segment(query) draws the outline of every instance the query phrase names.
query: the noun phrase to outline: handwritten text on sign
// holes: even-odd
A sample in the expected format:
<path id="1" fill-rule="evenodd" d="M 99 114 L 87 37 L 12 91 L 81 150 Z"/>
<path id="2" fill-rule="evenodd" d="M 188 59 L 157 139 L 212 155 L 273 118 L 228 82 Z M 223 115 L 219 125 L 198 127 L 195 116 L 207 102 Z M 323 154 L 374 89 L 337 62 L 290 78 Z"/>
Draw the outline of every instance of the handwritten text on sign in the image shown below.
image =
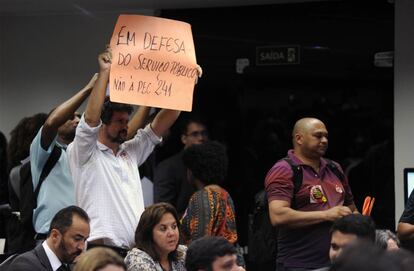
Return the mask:
<path id="1" fill-rule="evenodd" d="M 111 46 L 113 55 L 110 78 L 110 92 L 111 100 L 117 102 L 191 111 L 194 86 L 197 74 L 195 53 L 190 24 L 172 20 L 147 16 L 133 15 L 121 15 L 118 19 L 111 41 Z"/>

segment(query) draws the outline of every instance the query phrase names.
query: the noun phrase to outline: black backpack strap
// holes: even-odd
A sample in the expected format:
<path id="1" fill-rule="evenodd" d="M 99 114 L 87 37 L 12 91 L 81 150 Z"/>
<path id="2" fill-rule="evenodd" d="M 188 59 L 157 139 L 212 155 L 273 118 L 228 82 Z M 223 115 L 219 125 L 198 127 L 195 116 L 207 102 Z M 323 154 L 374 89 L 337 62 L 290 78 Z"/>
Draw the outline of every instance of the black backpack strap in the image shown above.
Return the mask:
<path id="1" fill-rule="evenodd" d="M 336 176 L 341 182 L 342 184 L 345 180 L 345 176 L 343 172 L 339 170 L 339 169 L 333 161 L 329 159 L 325 158 L 323 158 L 327 163 L 327 165 L 329 168 Z"/>
<path id="2" fill-rule="evenodd" d="M 23 165 L 27 164 L 26 162 L 25 164 L 21 164 L 16 166 L 12 168 L 10 172 L 8 181 L 9 189 L 9 194 L 14 193 L 18 200 L 20 200 L 20 179 L 21 179 L 20 175 L 20 171 Z"/>
<path id="3" fill-rule="evenodd" d="M 303 176 L 303 174 L 301 166 L 294 163 L 290 158 L 286 157 L 282 159 L 287 162 L 291 167 L 293 174 L 292 181 L 293 179 L 294 189 L 294 195 L 299 191 L 301 186 L 302 186 Z"/>
<path id="4" fill-rule="evenodd" d="M 56 164 L 60 157 L 62 151 L 60 147 L 56 145 L 55 145 L 41 173 L 38 184 L 35 190 L 34 191 L 34 195 L 33 199 L 34 201 L 33 205 L 35 209 L 37 206 L 37 201 L 38 195 L 40 191 L 41 185 L 46 177 L 47 177 L 52 169 Z"/>
<path id="5" fill-rule="evenodd" d="M 292 208 L 296 208 L 296 205 L 295 196 L 301 188 L 303 180 L 303 172 L 301 166 L 294 163 L 289 157 L 286 157 L 282 159 L 287 162 L 291 167 L 293 174 L 292 179 L 294 187 L 294 191 L 292 196 L 291 205 Z"/>

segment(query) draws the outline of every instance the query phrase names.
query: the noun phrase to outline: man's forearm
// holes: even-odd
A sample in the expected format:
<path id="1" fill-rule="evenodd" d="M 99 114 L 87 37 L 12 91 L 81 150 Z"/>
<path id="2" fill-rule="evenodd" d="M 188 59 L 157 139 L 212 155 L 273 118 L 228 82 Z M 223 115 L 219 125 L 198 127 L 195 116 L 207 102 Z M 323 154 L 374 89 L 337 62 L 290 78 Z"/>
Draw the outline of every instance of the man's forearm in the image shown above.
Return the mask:
<path id="1" fill-rule="evenodd" d="M 283 207 L 276 213 L 270 214 L 271 221 L 273 226 L 280 226 L 290 228 L 299 228 L 321 223 L 327 221 L 326 214 L 322 211 L 312 211 L 308 212 L 300 211 L 295 210 L 288 207 Z"/>
<path id="2" fill-rule="evenodd" d="M 181 112 L 181 111 L 174 110 L 168 109 L 162 109 L 156 116 L 154 120 L 151 124 L 151 127 L 155 134 L 160 137 L 164 135 L 167 130 L 172 126 L 177 119 Z"/>
<path id="3" fill-rule="evenodd" d="M 100 122 L 101 112 L 102 108 L 105 98 L 107 84 L 109 77 L 109 71 L 101 71 L 98 76 L 97 80 L 90 96 L 85 112 L 85 120 L 89 126 L 94 127 L 98 126 Z"/>
<path id="4" fill-rule="evenodd" d="M 276 225 L 293 228 L 303 227 L 321 223 L 327 221 L 333 221 L 341 217 L 351 214 L 352 212 L 350 208 L 346 206 L 336 206 L 332 208 L 326 210 L 316 211 L 300 211 L 290 208 L 290 204 L 288 202 L 280 200 L 274 200 L 269 203 L 269 213 L 272 225 L 276 226 Z"/>
<path id="5" fill-rule="evenodd" d="M 414 240 L 414 225 L 409 223 L 400 222 L 399 224 L 398 222 L 397 234 L 398 232 L 398 237 L 402 240 Z"/>
<path id="6" fill-rule="evenodd" d="M 132 138 L 136 134 L 137 130 L 144 127 L 146 119 L 147 119 L 150 109 L 150 107 L 144 106 L 140 106 L 137 110 L 137 111 L 131 119 L 128 124 L 128 133 L 127 138 L 128 140 Z"/>
<path id="7" fill-rule="evenodd" d="M 69 99 L 60 105 L 54 110 L 50 114 L 45 122 L 42 131 L 41 144 L 44 149 L 47 149 L 56 135 L 59 127 L 65 123 L 68 120 L 72 118 L 75 112 L 90 94 L 94 83 L 96 79 L 97 75 L 94 75 L 91 80 L 86 86 L 73 96 Z"/>

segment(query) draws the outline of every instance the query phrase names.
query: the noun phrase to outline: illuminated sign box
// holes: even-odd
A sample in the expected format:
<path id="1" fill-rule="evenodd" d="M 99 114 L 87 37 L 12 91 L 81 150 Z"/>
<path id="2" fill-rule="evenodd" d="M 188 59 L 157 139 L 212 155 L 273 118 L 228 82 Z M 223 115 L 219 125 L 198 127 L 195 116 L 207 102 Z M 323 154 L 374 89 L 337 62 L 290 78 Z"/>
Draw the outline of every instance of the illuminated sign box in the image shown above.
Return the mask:
<path id="1" fill-rule="evenodd" d="M 256 47 L 256 66 L 271 65 L 283 65 L 300 64 L 300 46 L 296 45 L 291 45 L 287 46 L 268 46 Z"/>

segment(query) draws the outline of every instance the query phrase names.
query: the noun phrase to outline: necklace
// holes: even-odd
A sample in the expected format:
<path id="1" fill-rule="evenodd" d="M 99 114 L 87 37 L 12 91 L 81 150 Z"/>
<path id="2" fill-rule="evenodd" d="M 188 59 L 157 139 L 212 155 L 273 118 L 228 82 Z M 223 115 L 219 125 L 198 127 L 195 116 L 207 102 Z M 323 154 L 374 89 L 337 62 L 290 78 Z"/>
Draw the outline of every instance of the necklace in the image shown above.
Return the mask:
<path id="1" fill-rule="evenodd" d="M 172 269 L 170 264 L 168 261 L 168 268 L 166 269 L 164 269 L 163 264 L 162 266 L 161 261 L 159 264 L 162 270 L 165 271 L 172 271 Z"/>

